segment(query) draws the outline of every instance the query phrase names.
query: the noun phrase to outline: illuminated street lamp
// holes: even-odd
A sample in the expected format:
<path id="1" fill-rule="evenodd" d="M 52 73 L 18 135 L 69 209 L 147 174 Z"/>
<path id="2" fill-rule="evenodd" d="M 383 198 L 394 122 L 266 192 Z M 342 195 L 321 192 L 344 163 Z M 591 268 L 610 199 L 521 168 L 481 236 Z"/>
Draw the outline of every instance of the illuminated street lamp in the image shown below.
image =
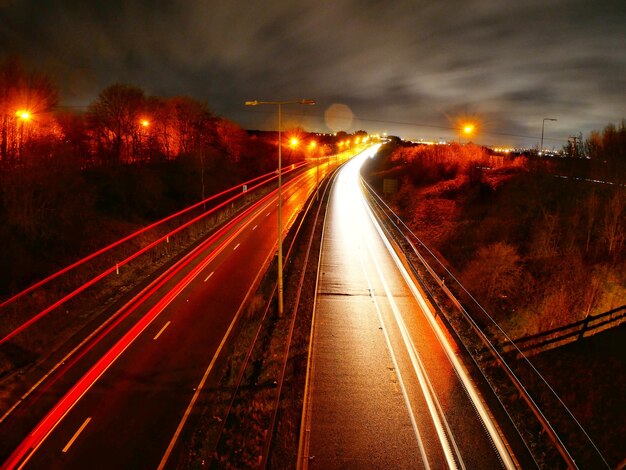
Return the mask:
<path id="1" fill-rule="evenodd" d="M 542 122 L 542 126 L 541 141 L 539 151 L 539 156 L 541 156 L 543 152 L 544 131 L 545 121 L 557 121 L 557 119 L 555 118 L 543 118 Z"/>
<path id="2" fill-rule="evenodd" d="M 319 199 L 319 193 L 318 189 L 319 183 L 319 157 L 315 157 L 316 165 L 316 200 Z M 311 140 L 309 144 L 309 149 L 313 152 L 317 146 L 317 142 L 315 140 Z"/>
<path id="3" fill-rule="evenodd" d="M 460 145 L 462 142 L 462 134 L 465 134 L 468 138 L 473 134 L 475 129 L 475 125 L 471 123 L 467 123 L 462 126 L 460 130 L 459 141 Z"/>
<path id="4" fill-rule="evenodd" d="M 20 110 L 16 112 L 16 116 L 20 118 L 22 121 L 26 121 L 30 119 L 31 115 L 29 111 L 25 110 Z"/>
<path id="5" fill-rule="evenodd" d="M 299 141 L 296 137 L 292 137 L 290 140 L 290 146 L 293 148 L 297 147 L 299 145 Z"/>
<path id="6" fill-rule="evenodd" d="M 302 100 L 278 101 L 262 101 L 254 100 L 245 102 L 245 106 L 270 105 L 276 105 L 278 108 L 278 200 L 279 204 L 278 215 L 278 264 L 277 268 L 278 272 L 278 312 L 279 316 L 283 316 L 283 277 L 282 254 L 282 167 L 281 119 L 282 105 L 288 104 L 315 105 L 315 101 L 310 99 L 300 99 Z"/>
<path id="7" fill-rule="evenodd" d="M 16 115 L 20 121 L 20 135 L 19 150 L 19 154 L 20 160 L 23 155 L 23 144 L 24 124 L 31 119 L 31 114 L 28 110 L 22 109 L 16 112 Z"/>
<path id="8" fill-rule="evenodd" d="M 146 141 L 146 147 L 148 150 L 148 158 L 151 159 L 151 153 L 149 132 L 148 128 L 151 124 L 149 120 L 144 118 L 139 121 L 142 128 L 146 131 L 145 134 L 147 138 Z M 143 154 L 143 145 L 142 141 L 144 136 L 144 132 L 140 129 L 138 134 L 139 144 L 139 158 L 142 159 L 143 157 L 142 152 Z"/>

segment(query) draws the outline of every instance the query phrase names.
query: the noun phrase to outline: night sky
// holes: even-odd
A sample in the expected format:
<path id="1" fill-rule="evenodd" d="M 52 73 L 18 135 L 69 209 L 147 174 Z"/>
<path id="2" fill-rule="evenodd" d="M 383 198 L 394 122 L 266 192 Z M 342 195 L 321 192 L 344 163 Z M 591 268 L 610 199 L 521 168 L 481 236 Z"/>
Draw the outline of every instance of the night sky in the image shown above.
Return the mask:
<path id="1" fill-rule="evenodd" d="M 115 82 L 129 83 L 160 96 L 187 95 L 206 100 L 213 111 L 250 128 L 275 128 L 275 114 L 271 108 L 245 108 L 242 101 L 314 98 L 318 103 L 317 107 L 291 107 L 287 125 L 304 125 L 308 130 L 329 131 L 324 116 L 331 104 L 341 104 L 339 118 L 350 109 L 355 119 L 331 119 L 330 130 L 366 130 L 400 135 L 406 138 L 459 138 L 455 128 L 461 115 L 478 120 L 476 142 L 494 145 L 538 145 L 543 117 L 557 118 L 558 122 L 546 122 L 546 147 L 561 148 L 569 135 L 600 129 L 610 122 L 619 123 L 626 115 L 626 3 L 622 0 L 474 0 L 388 1 L 357 0 L 279 1 L 163 1 L 129 0 L 120 1 L 0 0 L 0 55 L 17 54 L 30 66 L 49 72 L 61 90 L 61 105 L 86 106 L 103 88 Z"/>

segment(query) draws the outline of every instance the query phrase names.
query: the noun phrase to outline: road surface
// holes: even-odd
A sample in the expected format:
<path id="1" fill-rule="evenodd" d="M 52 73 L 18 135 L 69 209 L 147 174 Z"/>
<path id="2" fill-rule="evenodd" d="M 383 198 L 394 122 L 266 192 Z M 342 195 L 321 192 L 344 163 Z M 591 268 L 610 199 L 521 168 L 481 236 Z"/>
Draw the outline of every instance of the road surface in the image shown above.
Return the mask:
<path id="1" fill-rule="evenodd" d="M 260 201 L 227 229 L 185 260 L 181 269 L 152 293 L 138 297 L 131 307 L 132 314 L 112 330 L 59 377 L 46 383 L 36 397 L 14 412 L 0 428 L 1 455 L 6 467 L 82 469 L 158 468 L 172 464 L 177 444 L 199 396 L 218 381 L 210 374 L 248 296 L 253 292 L 262 274 L 274 255 L 277 242 L 277 196 L 273 193 Z M 315 188 L 316 169 L 310 169 L 285 183 L 283 191 L 283 223 L 286 230 Z"/>
<path id="2" fill-rule="evenodd" d="M 331 193 L 322 246 L 308 387 L 299 465 L 303 468 L 321 469 L 346 468 L 515 468 L 515 463 L 500 432 L 458 357 L 455 343 L 451 341 L 442 325 L 432 314 L 429 305 L 393 253 L 367 207 L 359 184 L 359 169 L 375 148 L 349 161 L 341 170 Z"/>

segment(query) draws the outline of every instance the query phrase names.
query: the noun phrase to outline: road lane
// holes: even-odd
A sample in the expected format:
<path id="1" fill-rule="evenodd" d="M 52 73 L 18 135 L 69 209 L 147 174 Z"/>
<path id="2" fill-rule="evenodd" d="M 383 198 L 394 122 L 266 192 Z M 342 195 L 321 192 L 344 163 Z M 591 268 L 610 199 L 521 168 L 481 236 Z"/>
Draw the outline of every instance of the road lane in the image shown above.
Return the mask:
<path id="1" fill-rule="evenodd" d="M 456 354 L 455 347 L 432 316 L 429 306 L 393 256 L 391 246 L 385 242 L 364 200 L 359 183 L 359 167 L 367 156 L 363 155 L 354 159 L 343 168 L 333 188 L 322 245 L 321 269 L 316 304 L 313 348 L 300 465 L 304 468 L 338 468 L 364 466 L 389 468 L 514 468 L 514 463 L 502 443 L 498 428 L 491 421 L 480 396 L 466 376 Z"/>
<path id="2" fill-rule="evenodd" d="M 215 363 L 215 357 L 244 302 L 276 248 L 276 199 L 273 195 L 265 204 L 248 214 L 246 218 L 198 257 L 194 278 L 186 281 L 180 293 L 167 301 L 155 300 L 146 306 L 158 320 L 148 321 L 143 332 L 120 355 L 59 422 L 28 462 L 27 468 L 144 468 L 158 465 L 197 389 L 202 377 L 207 373 L 207 365 Z M 315 182 L 315 170 L 308 170 L 304 175 L 286 183 L 283 192 L 284 227 L 291 223 L 313 189 Z M 62 451 L 88 417 L 89 423 L 76 438 L 66 452 Z"/>

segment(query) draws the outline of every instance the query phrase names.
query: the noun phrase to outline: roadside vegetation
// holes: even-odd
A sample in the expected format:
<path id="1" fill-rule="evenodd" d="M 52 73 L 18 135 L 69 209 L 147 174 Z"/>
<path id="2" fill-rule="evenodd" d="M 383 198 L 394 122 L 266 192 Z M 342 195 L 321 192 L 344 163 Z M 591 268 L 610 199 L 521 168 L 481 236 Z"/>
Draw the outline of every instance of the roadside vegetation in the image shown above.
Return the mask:
<path id="1" fill-rule="evenodd" d="M 187 96 L 165 97 L 147 95 L 143 90 L 130 85 L 114 84 L 104 89 L 86 109 L 59 106 L 58 91 L 46 73 L 25 70 L 17 59 L 7 59 L 0 67 L 0 222 L 0 298 L 5 298 L 93 251 L 139 228 L 224 189 L 261 174 L 272 171 L 276 166 L 276 132 L 247 132 L 234 123 L 215 115 L 206 103 Z M 284 165 L 302 160 L 311 154 L 310 149 L 303 145 L 283 152 Z M 334 141 L 317 140 L 316 156 L 327 154 L 334 148 Z M 301 140 L 308 134 L 296 129 Z"/>
<path id="2" fill-rule="evenodd" d="M 623 306 L 626 301 L 626 130 L 623 123 L 592 134 L 579 150 L 583 158 L 539 158 L 531 156 L 510 157 L 492 154 L 488 149 L 474 145 L 425 146 L 393 141 L 364 169 L 364 175 L 420 239 L 432 250 L 514 340 L 565 325 Z M 621 445 L 625 431 L 622 398 L 626 389 L 623 373 L 626 360 L 623 345 L 626 325 L 622 325 L 610 331 L 532 356 L 532 363 L 546 378 L 590 435 L 612 467 L 623 467 L 625 457 Z M 557 427 L 566 422 L 557 416 L 553 418 Z M 510 396 L 504 400 L 518 401 L 520 396 Z M 397 181 L 397 192 L 388 192 L 396 186 L 388 180 Z"/>
<path id="3" fill-rule="evenodd" d="M 626 187 L 626 131 L 623 122 L 620 127 L 608 126 L 603 133 L 594 133 L 586 145 L 594 149 L 590 159 L 544 159 L 493 155 L 487 149 L 474 145 L 440 145 L 436 146 L 391 144 L 367 171 L 376 188 L 382 193 L 384 179 L 398 180 L 398 192 L 386 196 L 415 233 L 430 247 L 435 250 L 462 282 L 514 338 L 535 333 L 583 319 L 590 314 L 601 313 L 626 303 Z M 603 182 L 586 181 L 601 178 Z"/>

